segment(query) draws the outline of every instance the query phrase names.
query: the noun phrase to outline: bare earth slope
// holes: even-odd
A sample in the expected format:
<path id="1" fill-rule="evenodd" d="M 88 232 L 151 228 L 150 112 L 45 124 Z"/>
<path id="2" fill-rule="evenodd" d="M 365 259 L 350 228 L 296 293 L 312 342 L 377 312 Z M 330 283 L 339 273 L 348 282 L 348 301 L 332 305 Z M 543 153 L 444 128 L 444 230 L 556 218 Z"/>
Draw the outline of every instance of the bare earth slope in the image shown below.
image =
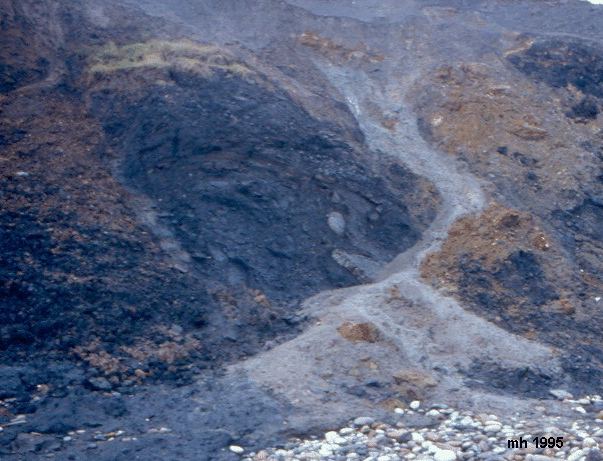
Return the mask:
<path id="1" fill-rule="evenodd" d="M 334 427 L 359 414 L 380 415 L 417 397 L 481 411 L 535 413 L 535 399 L 549 399 L 552 388 L 584 393 L 603 393 L 603 266 L 603 136 L 600 113 L 603 109 L 603 9 L 581 2 L 422 2 L 272 1 L 0 1 L 0 456 L 7 459 L 237 459 L 227 445 L 264 446 L 281 442 L 288 436 Z M 566 418 L 565 408 L 550 401 L 549 410 Z"/>

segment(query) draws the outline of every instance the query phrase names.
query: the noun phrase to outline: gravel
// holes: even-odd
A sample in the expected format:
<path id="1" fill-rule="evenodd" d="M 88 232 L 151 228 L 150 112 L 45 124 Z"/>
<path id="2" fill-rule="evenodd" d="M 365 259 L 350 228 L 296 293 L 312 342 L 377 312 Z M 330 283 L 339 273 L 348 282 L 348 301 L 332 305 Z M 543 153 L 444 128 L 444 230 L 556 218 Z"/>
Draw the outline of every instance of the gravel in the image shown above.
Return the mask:
<path id="1" fill-rule="evenodd" d="M 554 461 L 558 460 L 579 461 L 603 461 L 603 421 L 598 411 L 603 402 L 600 396 L 591 396 L 573 401 L 569 394 L 562 396 L 575 417 L 563 417 L 545 414 L 530 420 L 516 416 L 503 420 L 496 415 L 486 414 L 476 414 L 469 411 L 460 411 L 442 404 L 428 405 L 414 400 L 407 409 L 397 408 L 392 413 L 392 423 L 379 422 L 368 416 L 357 417 L 348 425 L 336 431 L 328 431 L 321 437 L 314 436 L 307 439 L 293 439 L 283 448 L 270 448 L 241 455 L 242 461 L 285 461 L 294 460 L 307 461 L 316 460 L 339 461 L 396 461 L 405 460 L 428 461 L 481 460 L 496 461 Z M 534 437 L 563 437 L 562 447 L 540 448 L 533 443 Z M 407 422 L 426 415 L 437 420 L 437 424 L 426 427 L 409 426 Z M 517 440 L 521 438 L 527 441 L 527 448 L 508 448 L 508 440 Z M 576 408 L 587 408 L 586 415 Z"/>

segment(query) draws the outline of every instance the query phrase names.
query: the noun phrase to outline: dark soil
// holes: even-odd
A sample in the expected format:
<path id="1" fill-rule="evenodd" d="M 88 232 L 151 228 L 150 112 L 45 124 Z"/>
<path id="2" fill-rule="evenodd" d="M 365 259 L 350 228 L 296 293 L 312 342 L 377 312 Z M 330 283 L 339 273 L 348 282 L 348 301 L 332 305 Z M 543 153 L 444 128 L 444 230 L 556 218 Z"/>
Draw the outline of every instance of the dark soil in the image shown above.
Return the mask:
<path id="1" fill-rule="evenodd" d="M 549 390 L 558 386 L 564 386 L 568 384 L 561 381 L 556 377 L 541 373 L 525 368 L 517 368 L 513 369 L 501 368 L 497 363 L 478 363 L 473 364 L 470 369 L 465 372 L 467 379 L 467 384 L 474 387 L 485 389 L 496 392 L 502 392 L 519 395 L 526 395 L 535 398 L 542 398 L 542 396 L 547 394 Z"/>
<path id="2" fill-rule="evenodd" d="M 281 91 L 269 91 L 257 83 L 234 77 L 218 74 L 208 80 L 195 75 L 171 71 L 173 85 L 147 86 L 128 96 L 121 92 L 93 94 L 92 110 L 102 118 L 114 149 L 123 155 L 122 175 L 125 183 L 152 198 L 159 211 L 161 224 L 173 230 L 175 237 L 192 257 L 194 270 L 206 280 L 225 284 L 233 290 L 253 289 L 265 294 L 271 304 L 286 305 L 328 288 L 347 286 L 358 282 L 354 274 L 337 264 L 331 255 L 335 249 L 361 254 L 383 264 L 415 242 L 424 223 L 416 222 L 405 207 L 405 196 L 418 187 L 413 175 L 398 165 L 382 166 L 379 171 L 370 171 L 365 152 L 357 152 L 335 131 L 336 127 L 315 120 Z M 333 212 L 339 212 L 345 220 L 345 231 L 340 235 L 329 228 L 326 217 Z"/>
<path id="3" fill-rule="evenodd" d="M 507 59 L 521 71 L 532 77 L 545 82 L 552 86 L 562 88 L 572 85 L 585 94 L 594 96 L 598 98 L 603 98 L 603 51 L 599 46 L 580 41 L 562 40 L 541 40 L 523 52 L 512 55 Z"/>

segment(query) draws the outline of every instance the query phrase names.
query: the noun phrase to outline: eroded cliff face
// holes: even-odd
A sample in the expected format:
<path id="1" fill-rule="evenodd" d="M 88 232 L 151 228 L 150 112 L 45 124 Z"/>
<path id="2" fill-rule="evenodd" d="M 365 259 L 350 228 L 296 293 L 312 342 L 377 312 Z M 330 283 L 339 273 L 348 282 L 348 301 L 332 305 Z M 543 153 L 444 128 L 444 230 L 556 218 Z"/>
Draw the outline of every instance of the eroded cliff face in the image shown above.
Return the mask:
<path id="1" fill-rule="evenodd" d="M 7 456 L 44 455 L 53 448 L 27 434 L 43 432 L 48 440 L 80 426 L 110 428 L 143 416 L 133 448 L 100 447 L 99 456 L 114 460 L 131 450 L 148 457 L 229 458 L 222 449 L 235 439 L 251 445 L 337 423 L 360 412 L 377 412 L 416 397 L 446 399 L 486 411 L 489 406 L 529 411 L 529 398 L 545 398 L 551 386 L 600 393 L 602 373 L 602 170 L 603 48 L 596 32 L 567 36 L 571 22 L 598 23 L 603 13 L 584 3 L 565 2 L 546 7 L 534 2 L 479 3 L 470 7 L 456 2 L 384 2 L 376 8 L 342 2 L 194 2 L 184 1 L 22 2 L 0 1 L 0 351 L 0 425 L 20 413 L 28 413 L 26 425 L 8 425 L 0 434 L 0 453 Z M 168 440 L 148 428 L 149 421 L 171 425 L 176 436 Z M 57 447 L 62 455 L 80 457 L 85 441 Z M 540 23 L 545 8 L 551 24 Z M 526 26 L 526 10 L 536 12 Z"/>
<path id="2" fill-rule="evenodd" d="M 167 363 L 207 355 L 206 365 L 216 366 L 220 359 L 256 351 L 267 338 L 295 332 L 297 306 L 305 298 L 326 289 L 352 285 L 368 279 L 370 272 L 414 244 L 435 214 L 437 196 L 426 182 L 392 159 L 375 163 L 355 126 L 348 133 L 333 123 L 316 120 L 272 78 L 218 47 L 190 41 L 151 41 L 86 48 L 88 55 L 67 57 L 70 72 L 58 90 L 23 89 L 19 98 L 8 95 L 5 106 L 6 134 L 5 219 L 6 233 L 6 311 L 2 337 L 7 359 L 26 350 L 72 352 L 94 366 L 94 354 L 106 355 L 112 366 L 100 371 L 119 382 L 137 369 L 126 362 L 160 358 L 161 350 L 173 343 L 169 331 L 181 332 Z M 42 103 L 43 114 L 33 115 L 34 105 Z M 149 340 L 149 331 L 156 331 L 158 336 Z M 19 119 L 19 113 L 33 118 Z"/>
<path id="3" fill-rule="evenodd" d="M 438 68 L 419 98 L 426 135 L 451 155 L 458 157 L 476 174 L 489 179 L 494 197 L 506 205 L 494 204 L 483 214 L 457 222 L 441 251 L 430 256 L 423 265 L 423 275 L 437 286 L 449 288 L 471 306 L 494 320 L 559 345 L 570 335 L 576 338 L 571 347 L 576 349 L 567 365 L 575 371 L 587 369 L 594 382 L 600 382 L 599 365 L 585 365 L 585 356 L 597 363 L 602 355 L 597 331 L 602 322 L 600 300 L 602 268 L 600 264 L 601 190 L 600 120 L 598 114 L 601 104 L 599 67 L 603 61 L 603 50 L 599 44 L 577 39 L 540 39 L 516 36 L 498 61 L 492 64 L 474 63 Z"/>

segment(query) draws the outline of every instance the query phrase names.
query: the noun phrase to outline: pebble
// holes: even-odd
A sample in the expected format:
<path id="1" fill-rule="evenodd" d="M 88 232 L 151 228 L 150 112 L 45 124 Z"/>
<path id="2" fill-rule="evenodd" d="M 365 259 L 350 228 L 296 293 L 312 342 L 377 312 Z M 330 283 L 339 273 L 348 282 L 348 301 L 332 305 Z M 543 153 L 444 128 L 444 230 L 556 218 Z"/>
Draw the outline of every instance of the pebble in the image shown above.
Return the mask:
<path id="1" fill-rule="evenodd" d="M 318 453 L 318 454 L 322 456 L 329 456 L 333 455 L 333 451 L 330 445 L 328 444 L 324 444 L 320 446 Z"/>
<path id="2" fill-rule="evenodd" d="M 585 448 L 597 447 L 597 442 L 592 438 L 591 437 L 587 437 L 583 439 L 582 443 L 582 447 Z"/>
<path id="3" fill-rule="evenodd" d="M 424 438 L 423 435 L 417 432 L 413 432 L 411 435 L 412 442 L 413 441 L 417 443 L 421 443 L 424 442 Z"/>
<path id="4" fill-rule="evenodd" d="M 230 451 L 236 454 L 240 454 L 244 453 L 244 449 L 242 447 L 235 445 L 230 445 L 229 448 Z"/>
<path id="5" fill-rule="evenodd" d="M 567 461 L 576 461 L 583 457 L 585 454 L 583 450 L 577 450 L 572 453 L 571 453 L 567 459 Z"/>
<path id="6" fill-rule="evenodd" d="M 370 425 L 374 423 L 374 419 L 370 417 L 357 417 L 353 422 L 355 426 L 361 426 Z"/>
<path id="7" fill-rule="evenodd" d="M 503 427 L 499 424 L 490 424 L 484 427 L 484 432 L 489 433 L 498 433 L 501 429 Z"/>
<path id="8" fill-rule="evenodd" d="M 412 401 L 409 406 L 412 410 L 418 410 L 420 408 L 421 404 L 421 402 L 416 400 L 414 401 Z"/>
<path id="9" fill-rule="evenodd" d="M 329 213 L 327 217 L 327 222 L 332 231 L 339 235 L 344 235 L 346 225 L 345 220 L 342 214 L 336 211 L 332 211 L 334 212 Z"/>
<path id="10" fill-rule="evenodd" d="M 333 431 L 332 431 L 325 433 L 325 440 L 328 442 L 336 444 L 344 444 L 346 443 L 346 439 L 340 436 L 337 432 Z"/>
<path id="11" fill-rule="evenodd" d="M 566 391 L 562 389 L 553 389 L 548 392 L 555 397 L 560 400 L 565 400 L 574 398 L 573 397 L 573 395 L 567 391 Z"/>
<path id="12" fill-rule="evenodd" d="M 453 461 L 457 459 L 457 457 L 454 451 L 450 450 L 439 450 L 435 452 L 434 457 L 434 461 Z"/>
<path id="13" fill-rule="evenodd" d="M 367 416 L 361 416 L 337 431 L 326 432 L 322 439 L 294 440 L 283 449 L 266 449 L 261 451 L 262 457 L 250 455 L 245 461 L 396 461 L 406 460 L 427 461 L 559 461 L 603 461 L 603 429 L 595 417 L 600 416 L 595 412 L 578 416 L 574 407 L 579 400 L 568 399 L 565 394 L 557 393 L 565 399 L 566 416 L 548 415 L 545 407 L 533 410 L 544 412 L 531 420 L 524 420 L 517 417 L 486 414 L 477 414 L 448 407 L 444 405 L 431 405 L 421 410 L 421 401 L 410 402 L 408 411 L 396 407 L 393 413 L 405 416 L 393 418 L 397 423 L 390 425 Z M 537 448 L 531 441 L 534 436 L 563 437 L 564 445 L 560 448 Z M 528 441 L 528 448 L 507 449 L 507 440 L 520 438 Z M 583 401 L 588 398 L 597 412 L 603 413 L 595 403 L 601 401 L 590 396 L 579 399 Z"/>

